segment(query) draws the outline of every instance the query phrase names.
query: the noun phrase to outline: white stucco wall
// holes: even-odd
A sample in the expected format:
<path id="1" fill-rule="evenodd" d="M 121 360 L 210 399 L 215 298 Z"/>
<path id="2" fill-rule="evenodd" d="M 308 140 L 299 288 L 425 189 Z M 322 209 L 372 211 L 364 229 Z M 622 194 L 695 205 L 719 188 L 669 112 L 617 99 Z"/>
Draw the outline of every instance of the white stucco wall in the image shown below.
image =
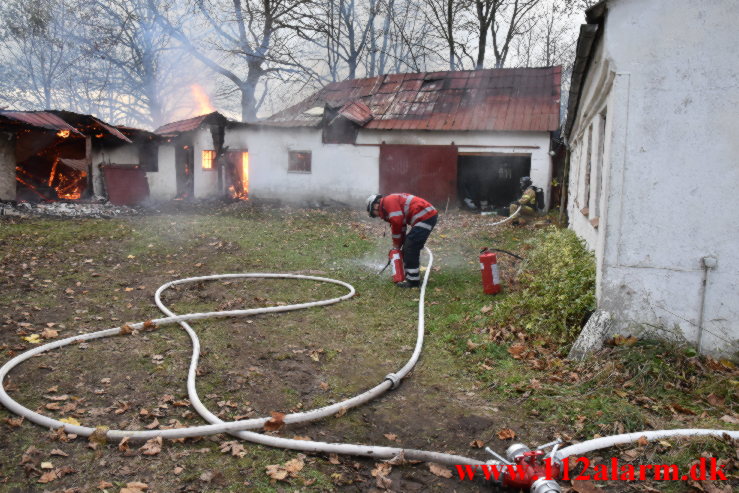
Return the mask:
<path id="1" fill-rule="evenodd" d="M 251 197 L 273 199 L 298 203 L 315 200 L 329 199 L 355 206 L 372 193 L 376 193 L 379 186 L 379 146 L 357 146 L 346 144 L 322 144 L 320 129 L 293 128 L 287 129 L 255 128 L 240 128 L 227 131 L 225 144 L 232 150 L 240 149 L 249 151 L 250 175 L 249 193 Z M 288 153 L 290 151 L 311 151 L 311 173 L 300 173 L 288 172 Z"/>
<path id="2" fill-rule="evenodd" d="M 218 175 L 214 168 L 210 170 L 204 170 L 202 167 L 202 150 L 215 150 L 212 136 L 209 126 L 196 131 L 192 138 L 194 150 L 194 194 L 195 198 L 207 198 L 219 195 L 218 185 Z"/>
<path id="3" fill-rule="evenodd" d="M 153 201 L 164 201 L 173 199 L 176 195 L 177 187 L 175 161 L 175 148 L 173 143 L 162 143 L 158 149 L 158 172 L 146 172 L 150 193 L 150 199 Z"/>
<path id="4" fill-rule="evenodd" d="M 582 218 L 570 207 L 572 227 L 588 240 L 598 257 L 598 304 L 617 315 L 617 330 L 624 332 L 644 328 L 663 334 L 680 334 L 689 341 L 697 341 L 703 273 L 701 259 L 707 255 L 718 259 L 718 267 L 709 272 L 705 301 L 703 348 L 710 352 L 735 352 L 739 326 L 739 249 L 739 194 L 735 191 L 739 180 L 739 141 L 736 130 L 739 95 L 739 50 L 734 49 L 736 38 L 735 18 L 739 18 L 739 2 L 675 0 L 668 6 L 657 0 L 612 0 L 606 20 L 601 56 L 608 63 L 613 85 L 605 92 L 608 118 L 606 133 L 609 143 L 603 173 L 604 201 L 597 233 L 587 231 Z M 588 119 L 586 114 L 571 132 L 575 142 Z M 597 77 L 589 77 L 586 97 L 595 88 Z M 573 167 L 569 186 L 577 187 L 577 176 Z M 573 159 L 579 148 L 573 147 Z"/>
<path id="5" fill-rule="evenodd" d="M 355 207 L 363 204 L 368 194 L 377 193 L 379 186 L 379 143 L 417 145 L 448 145 L 453 142 L 459 146 L 459 152 L 487 152 L 531 154 L 531 173 L 534 183 L 544 188 L 547 200 L 550 192 L 551 172 L 551 159 L 549 153 L 549 132 L 529 133 L 435 132 L 401 131 L 360 131 L 356 145 L 344 144 L 322 144 L 320 129 L 296 128 L 249 128 L 229 129 L 226 135 L 226 144 L 231 149 L 248 150 L 250 155 L 250 195 L 254 197 L 269 198 L 298 202 L 309 200 L 333 199 Z M 290 150 L 312 152 L 312 173 L 288 173 L 288 154 Z"/>
<path id="6" fill-rule="evenodd" d="M 16 200 L 16 174 L 15 143 L 15 138 L 13 133 L 6 133 L 0 132 L 0 200 Z"/>
<path id="7" fill-rule="evenodd" d="M 137 145 L 133 144 L 127 144 L 113 148 L 98 148 L 92 150 L 92 175 L 93 191 L 96 196 L 105 196 L 103 174 L 100 168 L 100 164 L 110 164 L 135 165 L 139 164 L 139 149 Z"/>

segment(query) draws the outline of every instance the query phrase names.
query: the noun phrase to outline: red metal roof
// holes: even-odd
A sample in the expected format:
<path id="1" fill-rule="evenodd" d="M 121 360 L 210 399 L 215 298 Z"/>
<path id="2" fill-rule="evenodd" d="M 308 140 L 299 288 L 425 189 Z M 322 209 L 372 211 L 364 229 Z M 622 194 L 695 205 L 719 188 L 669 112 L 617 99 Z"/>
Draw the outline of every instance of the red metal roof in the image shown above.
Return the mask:
<path id="1" fill-rule="evenodd" d="M 266 125 L 290 127 L 319 126 L 324 118 L 319 112 L 306 113 L 309 109 L 326 106 L 339 107 L 360 121 L 367 120 L 362 127 L 372 129 L 493 131 L 553 131 L 559 127 L 561 66 L 540 68 L 492 69 L 485 70 L 404 74 L 391 74 L 373 78 L 349 80 L 330 84 L 301 102 L 261 122 Z M 361 110 L 364 106 L 370 110 L 369 116 Z"/>
<path id="2" fill-rule="evenodd" d="M 373 118 L 372 112 L 368 106 L 360 101 L 353 101 L 343 106 L 339 111 L 339 114 L 361 126 L 363 126 Z"/>
<path id="3" fill-rule="evenodd" d="M 59 117 L 49 112 L 27 112 L 5 111 L 0 111 L 0 116 L 10 119 L 25 123 L 32 126 L 54 130 L 69 130 L 70 132 L 82 135 L 78 130 Z"/>
<path id="4" fill-rule="evenodd" d="M 225 121 L 225 118 L 218 111 L 206 114 L 197 116 L 189 119 L 168 123 L 156 129 L 154 133 L 165 136 L 172 136 L 198 129 L 208 119 L 216 115 Z"/>

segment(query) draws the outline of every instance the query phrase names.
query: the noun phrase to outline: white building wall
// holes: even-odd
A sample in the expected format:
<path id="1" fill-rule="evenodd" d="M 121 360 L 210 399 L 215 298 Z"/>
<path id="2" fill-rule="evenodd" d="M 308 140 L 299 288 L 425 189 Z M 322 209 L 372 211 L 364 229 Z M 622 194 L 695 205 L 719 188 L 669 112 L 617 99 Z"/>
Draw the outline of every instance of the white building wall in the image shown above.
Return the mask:
<path id="1" fill-rule="evenodd" d="M 717 259 L 717 269 L 710 270 L 705 294 L 703 350 L 711 352 L 733 353 L 739 333 L 739 249 L 739 194 L 735 191 L 739 178 L 739 141 L 735 131 L 739 98 L 739 51 L 734 49 L 736 34 L 734 19 L 739 18 L 739 3 L 675 0 L 668 6 L 658 0 L 618 0 L 610 2 L 604 31 L 602 59 L 608 60 L 614 79 L 608 94 L 609 144 L 603 182 L 606 193 L 596 240 L 588 239 L 597 254 L 599 267 L 598 304 L 618 316 L 617 329 L 622 332 L 646 328 L 664 335 L 678 335 L 694 343 L 698 338 L 703 280 L 702 257 L 710 256 Z M 574 229 L 587 238 L 582 221 L 571 217 Z"/>
<path id="2" fill-rule="evenodd" d="M 175 147 L 173 143 L 163 144 L 158 147 L 158 172 L 146 172 L 150 193 L 150 198 L 154 201 L 164 201 L 173 199 L 176 195 L 177 189 L 175 158 Z"/>
<path id="3" fill-rule="evenodd" d="M 98 148 L 92 150 L 92 182 L 94 195 L 102 197 L 106 196 L 103 175 L 100 164 L 139 165 L 139 147 L 135 144 L 126 144 L 121 146 L 113 148 Z"/>
<path id="4" fill-rule="evenodd" d="M 215 163 L 213 168 L 209 170 L 202 169 L 202 151 L 207 150 L 215 150 L 212 135 L 209 126 L 205 126 L 194 133 L 192 140 L 194 151 L 194 198 L 208 198 L 221 195 L 218 189 L 218 173 L 215 169 Z"/>
<path id="5" fill-rule="evenodd" d="M 305 128 L 276 129 L 270 128 L 242 128 L 227 131 L 225 144 L 232 150 L 240 149 L 249 151 L 250 196 L 256 198 L 277 199 L 287 202 L 301 203 L 307 201 L 330 199 L 355 206 L 379 188 L 379 146 L 356 146 L 348 144 L 322 144 L 321 129 Z M 311 151 L 311 173 L 298 173 L 288 172 L 288 151 Z"/>
<path id="6" fill-rule="evenodd" d="M 459 148 L 459 152 L 488 152 L 526 154 L 531 154 L 531 175 L 535 184 L 544 188 L 547 202 L 549 198 L 552 168 L 549 153 L 550 138 L 548 132 L 529 133 L 515 132 L 494 134 L 478 132 L 365 131 L 360 131 L 356 145 L 346 144 L 323 144 L 321 140 L 321 130 L 312 128 L 259 128 L 249 127 L 228 130 L 225 144 L 231 149 L 249 150 L 250 160 L 250 193 L 252 197 L 270 198 L 298 202 L 309 200 L 333 199 L 355 207 L 363 204 L 367 196 L 379 190 L 379 156 L 381 143 L 413 145 L 450 145 L 453 141 Z M 312 151 L 312 173 L 288 173 L 288 154 L 289 150 L 300 151 Z"/>
<path id="7" fill-rule="evenodd" d="M 15 146 L 15 138 L 13 133 L 0 133 L 0 200 L 16 200 L 16 169 Z"/>

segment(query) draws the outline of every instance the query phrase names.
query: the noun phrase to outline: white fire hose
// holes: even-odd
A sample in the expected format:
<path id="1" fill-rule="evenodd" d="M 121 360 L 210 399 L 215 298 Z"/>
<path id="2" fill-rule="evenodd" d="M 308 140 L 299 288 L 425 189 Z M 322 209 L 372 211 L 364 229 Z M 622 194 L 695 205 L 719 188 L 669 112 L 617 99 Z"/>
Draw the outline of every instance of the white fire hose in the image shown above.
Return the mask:
<path id="1" fill-rule="evenodd" d="M 508 222 L 512 220 L 519 215 L 522 208 L 522 207 L 523 206 L 519 205 L 514 213 L 507 217 L 499 221 L 493 223 L 489 223 L 488 226 L 496 226 L 501 225 Z M 483 215 L 490 215 L 495 213 L 484 212 L 480 214 Z"/>
<path id="2" fill-rule="evenodd" d="M 12 358 L 0 368 L 0 402 L 6 409 L 39 425 L 52 429 L 63 428 L 66 432 L 88 437 L 97 431 L 113 441 L 128 437 L 132 440 L 145 440 L 157 437 L 168 439 L 197 437 L 223 433 L 228 433 L 252 442 L 275 447 L 318 453 L 331 453 L 371 457 L 377 459 L 390 459 L 402 453 L 406 459 L 453 465 L 479 465 L 492 462 L 460 456 L 430 451 L 392 447 L 299 440 L 278 437 L 246 430 L 261 429 L 270 418 L 265 417 L 246 420 L 224 422 L 208 410 L 202 403 L 197 393 L 195 381 L 200 348 L 199 339 L 187 321 L 282 312 L 332 304 L 351 298 L 356 293 L 352 285 L 341 281 L 323 277 L 287 274 L 250 273 L 214 275 L 179 279 L 160 286 L 155 293 L 156 304 L 168 317 L 123 326 L 129 331 L 150 328 L 152 323 L 157 327 L 178 323 L 186 330 L 192 341 L 192 353 L 187 382 L 188 396 L 193 406 L 202 417 L 211 424 L 164 430 L 114 430 L 69 424 L 32 411 L 11 398 L 4 388 L 5 378 L 13 368 L 36 355 L 71 344 L 121 334 L 122 328 L 118 327 L 70 337 L 33 348 Z M 307 303 L 261 308 L 176 315 L 162 303 L 160 294 L 171 286 L 202 281 L 241 278 L 299 279 L 337 284 L 346 287 L 349 292 L 339 297 Z M 304 412 L 288 414 L 283 418 L 286 424 L 314 421 L 367 402 L 398 386 L 400 382 L 412 369 L 420 356 L 423 343 L 425 325 L 424 314 L 425 292 L 433 261 L 431 251 L 426 248 L 429 260 L 420 290 L 418 317 L 417 340 L 413 354 L 401 369 L 386 376 L 384 380 L 366 392 L 341 402 Z M 689 429 L 642 432 L 599 438 L 560 449 L 555 458 L 579 455 L 602 448 L 634 442 L 643 437 L 649 440 L 679 436 L 721 436 L 726 433 L 733 438 L 739 438 L 738 431 Z M 505 220 L 513 219 L 517 212 Z"/>

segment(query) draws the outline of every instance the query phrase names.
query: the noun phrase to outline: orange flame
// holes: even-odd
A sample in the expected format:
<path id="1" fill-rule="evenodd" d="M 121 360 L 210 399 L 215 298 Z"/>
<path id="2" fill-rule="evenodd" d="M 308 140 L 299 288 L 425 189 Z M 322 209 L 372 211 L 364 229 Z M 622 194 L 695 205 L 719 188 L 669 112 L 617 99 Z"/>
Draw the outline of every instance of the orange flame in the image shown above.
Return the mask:
<path id="1" fill-rule="evenodd" d="M 210 99 L 203 87 L 198 84 L 194 84 L 190 86 L 192 95 L 197 105 L 197 115 L 200 115 L 214 112 L 215 110 L 214 106 L 211 104 Z"/>

